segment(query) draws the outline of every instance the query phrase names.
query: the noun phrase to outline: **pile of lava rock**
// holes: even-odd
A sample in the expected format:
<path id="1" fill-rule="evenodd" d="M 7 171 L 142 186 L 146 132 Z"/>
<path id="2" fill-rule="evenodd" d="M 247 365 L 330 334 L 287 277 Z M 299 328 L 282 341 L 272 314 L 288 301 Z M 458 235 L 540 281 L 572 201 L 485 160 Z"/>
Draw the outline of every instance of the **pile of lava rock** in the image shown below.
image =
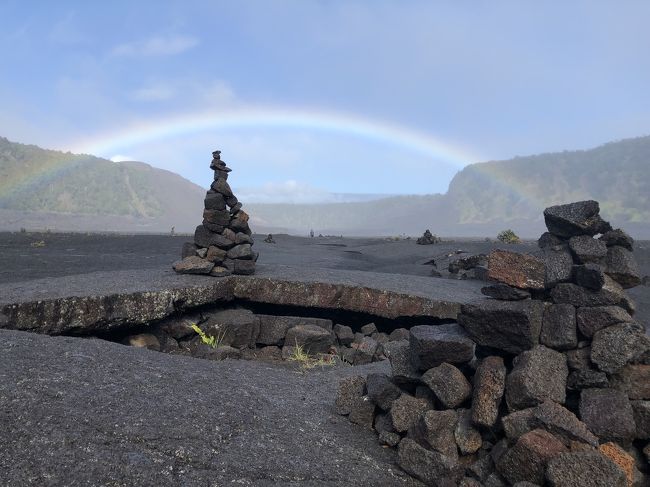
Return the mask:
<path id="1" fill-rule="evenodd" d="M 214 171 L 214 180 L 206 195 L 204 202 L 203 223 L 196 228 L 193 242 L 185 242 L 182 251 L 182 260 L 174 263 L 173 267 L 176 272 L 190 274 L 207 274 L 218 277 L 232 274 L 253 275 L 258 254 L 252 250 L 253 241 L 248 223 L 249 215 L 242 210 L 242 205 L 234 195 L 227 181 L 230 170 L 220 158 L 221 151 L 213 151 L 213 159 L 210 166 Z"/>
<path id="2" fill-rule="evenodd" d="M 423 235 L 416 240 L 416 243 L 420 245 L 428 245 L 437 244 L 441 242 L 441 239 L 435 235 L 432 234 L 428 228 L 423 234 Z"/>
<path id="3" fill-rule="evenodd" d="M 650 486 L 650 340 L 641 324 L 634 321 L 634 306 L 623 290 L 639 282 L 631 238 L 621 230 L 614 230 L 600 218 L 598 202 L 588 201 L 547 208 L 544 213 L 548 232 L 539 239 L 540 257 L 499 250 L 490 253 L 488 260 L 489 280 L 497 282 L 483 289 L 488 297 L 463 306 L 457 323 L 434 326 L 412 326 L 408 340 L 388 343 L 383 348 L 392 366 L 392 376 L 377 373 L 342 380 L 336 400 L 337 413 L 348 415 L 351 422 L 376 429 L 381 443 L 397 448 L 399 467 L 428 485 L 441 486 L 637 486 Z"/>

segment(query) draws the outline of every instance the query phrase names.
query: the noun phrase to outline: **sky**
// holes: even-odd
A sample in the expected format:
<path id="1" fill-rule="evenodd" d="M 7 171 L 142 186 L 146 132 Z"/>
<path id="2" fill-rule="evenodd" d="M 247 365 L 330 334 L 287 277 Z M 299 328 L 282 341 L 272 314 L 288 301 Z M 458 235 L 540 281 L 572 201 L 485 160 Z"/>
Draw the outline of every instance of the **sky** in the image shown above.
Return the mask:
<path id="1" fill-rule="evenodd" d="M 543 152 L 590 148 L 612 140 L 650 134 L 650 28 L 650 1 L 416 1 L 334 1 L 284 0 L 95 2 L 0 0 L 0 57 L 0 136 L 49 148 L 93 154 L 116 160 L 138 160 L 175 172 L 205 187 L 211 182 L 210 153 L 217 148 L 233 170 L 229 181 L 244 202 L 314 202 L 340 198 L 340 193 L 419 194 L 445 192 L 452 177 L 467 164 Z"/>

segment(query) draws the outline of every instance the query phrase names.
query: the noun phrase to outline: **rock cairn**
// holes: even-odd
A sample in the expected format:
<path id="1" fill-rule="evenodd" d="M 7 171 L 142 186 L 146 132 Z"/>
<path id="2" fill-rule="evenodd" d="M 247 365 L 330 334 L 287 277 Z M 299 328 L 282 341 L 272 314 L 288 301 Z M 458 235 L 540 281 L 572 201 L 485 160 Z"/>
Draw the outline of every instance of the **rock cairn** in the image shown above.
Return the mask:
<path id="1" fill-rule="evenodd" d="M 416 240 L 416 243 L 420 245 L 428 245 L 437 244 L 441 242 L 441 239 L 435 235 L 432 234 L 428 228 L 423 234 L 423 235 Z"/>
<path id="2" fill-rule="evenodd" d="M 411 327 L 408 340 L 387 343 L 383 348 L 391 363 L 392 375 L 376 373 L 342 380 L 336 400 L 336 409 L 355 423 L 376 429 L 381 443 L 397 448 L 398 463 L 405 471 L 431 486 L 641 486 L 650 484 L 650 340 L 641 324 L 634 320 L 634 306 L 623 290 L 639 284 L 640 278 L 632 253 L 634 241 L 621 230 L 615 230 L 599 216 L 599 205 L 593 200 L 546 208 L 544 214 L 548 231 L 539 240 L 540 252 L 535 256 L 496 249 L 488 257 L 488 278 L 495 283 L 482 289 L 487 297 L 463 306 L 456 323 L 435 326 L 421 325 Z"/>
<path id="3" fill-rule="evenodd" d="M 207 274 L 218 277 L 232 274 L 253 275 L 258 254 L 252 250 L 253 241 L 248 223 L 249 215 L 242 210 L 242 205 L 233 193 L 227 181 L 231 169 L 220 158 L 221 151 L 217 150 L 212 153 L 213 157 L 210 167 L 214 172 L 214 180 L 206 195 L 204 202 L 203 223 L 196 228 L 193 242 L 185 242 L 182 251 L 182 260 L 174 263 L 173 267 L 176 272 L 191 274 Z"/>

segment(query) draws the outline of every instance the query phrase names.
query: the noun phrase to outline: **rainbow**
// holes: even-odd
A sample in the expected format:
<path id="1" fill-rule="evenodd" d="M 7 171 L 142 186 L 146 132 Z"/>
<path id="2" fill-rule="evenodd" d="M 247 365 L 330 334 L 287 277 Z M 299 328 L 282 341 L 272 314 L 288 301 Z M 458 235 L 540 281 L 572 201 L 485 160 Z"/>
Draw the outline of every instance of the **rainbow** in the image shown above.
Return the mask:
<path id="1" fill-rule="evenodd" d="M 148 142 L 185 135 L 213 131 L 264 128 L 292 129 L 345 135 L 373 141 L 390 146 L 396 146 L 428 157 L 436 161 L 452 165 L 460 169 L 468 164 L 480 160 L 475 155 L 436 138 L 429 134 L 406 127 L 350 114 L 318 110 L 263 107 L 216 112 L 204 112 L 181 115 L 159 120 L 138 123 L 73 144 L 72 147 L 75 152 L 94 154 L 106 157 L 125 151 L 132 147 Z"/>

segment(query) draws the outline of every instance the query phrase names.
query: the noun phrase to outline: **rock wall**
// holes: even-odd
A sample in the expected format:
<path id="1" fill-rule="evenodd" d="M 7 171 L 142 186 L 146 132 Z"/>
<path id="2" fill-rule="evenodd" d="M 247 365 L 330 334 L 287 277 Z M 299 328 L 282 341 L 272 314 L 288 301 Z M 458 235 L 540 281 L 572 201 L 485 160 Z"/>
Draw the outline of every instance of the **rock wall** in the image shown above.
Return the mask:
<path id="1" fill-rule="evenodd" d="M 650 486 L 650 340 L 641 324 L 634 321 L 634 305 L 623 290 L 640 282 L 633 256 L 633 239 L 600 218 L 598 202 L 587 201 L 547 208 L 544 213 L 548 231 L 539 239 L 539 256 L 497 250 L 488 255 L 487 278 L 494 283 L 482 289 L 487 298 L 463 305 L 457 323 L 435 326 L 417 326 L 410 328 L 408 339 L 388 343 L 383 349 L 391 363 L 392 375 L 374 374 L 342 380 L 335 408 L 354 423 L 376 430 L 382 444 L 397 448 L 399 466 L 429 486 L 501 486 L 513 485 L 592 486 Z"/>

